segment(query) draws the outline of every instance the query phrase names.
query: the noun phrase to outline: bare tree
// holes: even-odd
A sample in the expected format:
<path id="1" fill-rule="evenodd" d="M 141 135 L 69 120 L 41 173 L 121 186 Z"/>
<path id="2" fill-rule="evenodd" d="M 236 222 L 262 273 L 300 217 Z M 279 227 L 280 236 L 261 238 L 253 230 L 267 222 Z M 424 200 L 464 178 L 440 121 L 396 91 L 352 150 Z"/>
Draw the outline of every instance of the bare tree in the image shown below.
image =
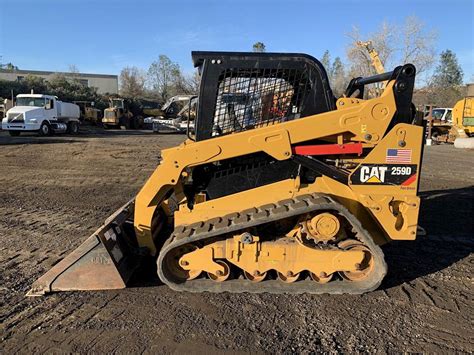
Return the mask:
<path id="1" fill-rule="evenodd" d="M 69 73 L 74 74 L 79 74 L 80 71 L 79 70 L 77 66 L 78 65 L 73 64 L 69 64 L 68 69 L 69 67 Z"/>
<path id="2" fill-rule="evenodd" d="M 416 17 L 412 16 L 406 18 L 404 24 L 391 24 L 387 22 L 383 22 L 380 28 L 375 32 L 362 35 L 358 27 L 354 27 L 352 32 L 347 35 L 352 40 L 347 49 L 347 56 L 350 63 L 350 71 L 352 76 L 365 76 L 375 74 L 375 70 L 371 63 L 371 59 L 366 49 L 357 45 L 357 42 L 369 39 L 372 41 L 373 46 L 378 53 L 380 60 L 387 70 L 392 69 L 396 66 L 407 63 L 411 63 L 416 66 L 418 74 L 425 73 L 433 66 L 435 59 L 435 44 L 437 36 L 434 31 L 426 29 L 425 25 Z"/>
<path id="3" fill-rule="evenodd" d="M 136 67 L 132 66 L 133 67 L 126 67 L 121 71 L 120 76 L 120 92 L 122 96 L 131 98 L 135 98 L 142 97 L 145 91 L 145 75 L 142 70 L 141 70 Z"/>
<path id="4" fill-rule="evenodd" d="M 78 66 L 74 64 L 69 64 L 68 67 L 69 70 L 67 71 L 69 72 L 67 76 L 68 77 L 73 79 L 71 80 L 75 80 L 78 81 L 79 79 L 79 74 L 80 72 Z"/>
<path id="5" fill-rule="evenodd" d="M 178 79 L 180 79 L 176 82 L 175 86 L 177 93 L 178 93 L 193 95 L 191 94 L 198 95 L 199 92 L 200 80 L 201 79 L 199 74 L 196 70 L 194 73 L 186 75 L 185 74 L 181 74 Z"/>

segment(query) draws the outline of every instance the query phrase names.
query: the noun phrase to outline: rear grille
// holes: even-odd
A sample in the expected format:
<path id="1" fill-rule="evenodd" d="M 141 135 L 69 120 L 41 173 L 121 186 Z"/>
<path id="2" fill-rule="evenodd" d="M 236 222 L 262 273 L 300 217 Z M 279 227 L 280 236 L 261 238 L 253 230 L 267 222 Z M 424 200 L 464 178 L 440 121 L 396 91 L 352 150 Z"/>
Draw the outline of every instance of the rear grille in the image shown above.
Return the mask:
<path id="1" fill-rule="evenodd" d="M 22 113 L 10 113 L 7 115 L 7 119 L 8 123 L 24 123 L 24 114 Z"/>

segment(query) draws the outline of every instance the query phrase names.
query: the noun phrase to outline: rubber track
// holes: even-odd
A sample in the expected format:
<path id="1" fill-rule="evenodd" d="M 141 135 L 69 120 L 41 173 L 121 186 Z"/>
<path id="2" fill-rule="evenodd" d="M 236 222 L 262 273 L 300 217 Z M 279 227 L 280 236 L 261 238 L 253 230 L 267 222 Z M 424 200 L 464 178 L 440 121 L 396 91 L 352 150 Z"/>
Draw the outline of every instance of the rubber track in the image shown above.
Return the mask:
<path id="1" fill-rule="evenodd" d="M 359 294 L 375 290 L 381 283 L 387 271 L 383 253 L 357 219 L 343 206 L 328 196 L 315 194 L 299 196 L 293 199 L 282 200 L 277 203 L 262 206 L 227 215 L 221 218 L 216 218 L 186 226 L 178 226 L 164 245 L 157 260 L 158 274 L 161 280 L 175 291 L 200 292 L 260 293 L 264 292 L 278 294 L 284 293 L 295 294 L 307 293 L 312 294 Z M 243 229 L 319 210 L 332 210 L 343 216 L 351 223 L 357 239 L 365 244 L 371 251 L 376 266 L 370 277 L 362 281 L 356 282 L 341 280 L 334 280 L 326 284 L 320 284 L 309 279 L 290 283 L 285 283 L 278 280 L 266 280 L 256 283 L 241 278 L 218 282 L 203 278 L 182 282 L 173 281 L 173 277 L 166 267 L 165 258 L 171 250 L 189 243 L 199 242 L 214 237 L 237 232 Z"/>

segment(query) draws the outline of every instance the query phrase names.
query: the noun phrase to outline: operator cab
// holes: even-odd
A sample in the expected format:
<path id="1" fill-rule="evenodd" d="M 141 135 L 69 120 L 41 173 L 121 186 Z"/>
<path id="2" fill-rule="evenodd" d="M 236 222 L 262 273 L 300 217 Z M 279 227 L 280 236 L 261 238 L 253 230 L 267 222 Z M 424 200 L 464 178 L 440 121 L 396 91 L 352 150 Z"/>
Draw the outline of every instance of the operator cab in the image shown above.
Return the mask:
<path id="1" fill-rule="evenodd" d="M 192 52 L 194 66 L 198 68 L 201 75 L 201 82 L 195 132 L 197 141 L 241 131 L 271 125 L 333 110 L 335 109 L 335 100 L 329 85 L 327 74 L 321 63 L 313 57 L 303 54 L 213 52 Z"/>

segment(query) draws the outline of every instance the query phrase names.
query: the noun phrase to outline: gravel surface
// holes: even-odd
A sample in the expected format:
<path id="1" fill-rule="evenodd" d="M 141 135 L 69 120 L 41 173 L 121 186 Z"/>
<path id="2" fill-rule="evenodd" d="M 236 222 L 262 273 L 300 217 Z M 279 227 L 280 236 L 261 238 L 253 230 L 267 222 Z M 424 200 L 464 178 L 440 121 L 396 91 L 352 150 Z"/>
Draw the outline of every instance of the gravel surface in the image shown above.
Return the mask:
<path id="1" fill-rule="evenodd" d="M 302 295 L 196 294 L 173 292 L 153 277 L 136 281 L 133 287 L 117 291 L 60 293 L 38 298 L 24 297 L 32 282 L 77 246 L 100 225 L 105 218 L 136 194 L 156 166 L 161 149 L 181 143 L 181 135 L 157 135 L 144 131 L 133 132 L 89 130 L 77 136 L 37 137 L 33 135 L 12 138 L 0 131 L 0 286 L 0 349 L 1 353 L 62 352 L 214 352 L 310 352 L 314 351 L 421 352 L 474 352 L 472 323 L 473 317 L 473 242 L 474 151 L 458 150 L 448 145 L 426 147 L 422 172 L 420 223 L 428 233 L 414 242 L 397 242 L 384 247 L 389 273 L 379 290 L 359 296 Z"/>

